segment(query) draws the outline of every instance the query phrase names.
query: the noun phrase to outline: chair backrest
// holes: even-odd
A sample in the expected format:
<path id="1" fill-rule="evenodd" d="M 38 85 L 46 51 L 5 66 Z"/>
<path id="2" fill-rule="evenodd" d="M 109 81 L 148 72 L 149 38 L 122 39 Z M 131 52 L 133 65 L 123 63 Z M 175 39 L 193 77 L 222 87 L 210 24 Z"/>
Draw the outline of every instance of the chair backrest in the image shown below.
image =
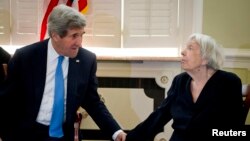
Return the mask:
<path id="1" fill-rule="evenodd" d="M 243 103 L 243 108 L 244 112 L 243 110 L 244 114 L 243 112 L 244 116 L 245 119 L 244 120 L 246 121 L 250 107 L 250 84 L 244 84 L 243 86 L 242 84 L 242 89 Z"/>
<path id="2" fill-rule="evenodd" d="M 82 113 L 78 112 L 77 111 L 76 120 L 74 124 L 74 141 L 80 141 L 81 139 L 80 140 L 81 137 L 80 132 L 79 134 L 80 128 L 80 127 L 82 119 Z"/>
<path id="3" fill-rule="evenodd" d="M 11 55 L 1 47 L 0 48 L 0 65 L 1 65 L 3 66 L 0 66 L 1 72 L 0 71 L 1 78 L 2 76 L 4 80 L 4 78 L 7 74 L 7 64 L 11 58 Z"/>
<path id="4" fill-rule="evenodd" d="M 6 79 L 7 75 L 7 64 L 0 64 L 0 83 L 1 83 Z"/>
<path id="5" fill-rule="evenodd" d="M 7 64 L 2 64 L 3 69 L 4 71 L 4 75 L 7 76 Z"/>

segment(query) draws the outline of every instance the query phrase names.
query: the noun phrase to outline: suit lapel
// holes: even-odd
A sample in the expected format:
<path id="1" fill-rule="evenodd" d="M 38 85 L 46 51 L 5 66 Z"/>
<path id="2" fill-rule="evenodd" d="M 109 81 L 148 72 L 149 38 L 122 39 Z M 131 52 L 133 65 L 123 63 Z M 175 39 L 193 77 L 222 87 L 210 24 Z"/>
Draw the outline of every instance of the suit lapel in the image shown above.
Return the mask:
<path id="1" fill-rule="evenodd" d="M 72 112 L 75 112 L 73 111 L 69 111 L 75 109 L 74 106 L 75 108 L 76 102 L 75 104 L 75 99 L 77 92 L 77 83 L 79 75 L 78 76 L 79 72 L 79 68 L 80 62 L 77 58 L 77 57 L 75 58 L 69 58 L 69 65 L 68 72 L 67 89 L 67 95 L 66 114 L 67 119 L 72 117 Z"/>
<path id="2" fill-rule="evenodd" d="M 48 40 L 47 40 L 43 42 L 38 46 L 37 47 L 36 53 L 34 53 L 34 59 L 32 63 L 32 69 L 34 69 L 33 74 L 34 82 L 33 86 L 34 84 L 35 99 L 35 103 L 38 103 L 35 108 L 36 108 L 35 111 L 39 111 L 39 109 L 41 102 L 45 86 L 46 76 L 46 71 L 47 65 L 46 67 L 47 61 L 47 56 Z"/>

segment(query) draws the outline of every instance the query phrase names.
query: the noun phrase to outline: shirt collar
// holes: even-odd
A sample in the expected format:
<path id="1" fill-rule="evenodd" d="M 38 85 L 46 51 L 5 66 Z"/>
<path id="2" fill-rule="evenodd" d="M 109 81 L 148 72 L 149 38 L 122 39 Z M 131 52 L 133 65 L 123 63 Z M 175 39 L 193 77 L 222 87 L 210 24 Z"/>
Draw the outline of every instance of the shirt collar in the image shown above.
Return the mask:
<path id="1" fill-rule="evenodd" d="M 52 43 L 51 39 L 49 39 L 48 44 L 48 61 L 52 61 L 57 59 L 58 57 L 59 56 L 60 56 L 56 51 L 53 46 Z M 64 56 L 64 60 L 68 60 L 68 57 Z"/>

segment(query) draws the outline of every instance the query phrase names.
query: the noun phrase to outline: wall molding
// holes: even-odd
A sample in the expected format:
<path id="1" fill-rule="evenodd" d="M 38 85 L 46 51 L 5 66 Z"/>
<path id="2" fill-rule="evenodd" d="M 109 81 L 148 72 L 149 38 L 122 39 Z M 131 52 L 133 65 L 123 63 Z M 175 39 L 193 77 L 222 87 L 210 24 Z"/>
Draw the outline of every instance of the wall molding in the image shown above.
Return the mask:
<path id="1" fill-rule="evenodd" d="M 245 68 L 250 69 L 250 49 L 244 49 L 228 48 L 224 48 L 223 51 L 225 56 L 225 60 L 224 65 L 223 67 L 230 68 Z"/>

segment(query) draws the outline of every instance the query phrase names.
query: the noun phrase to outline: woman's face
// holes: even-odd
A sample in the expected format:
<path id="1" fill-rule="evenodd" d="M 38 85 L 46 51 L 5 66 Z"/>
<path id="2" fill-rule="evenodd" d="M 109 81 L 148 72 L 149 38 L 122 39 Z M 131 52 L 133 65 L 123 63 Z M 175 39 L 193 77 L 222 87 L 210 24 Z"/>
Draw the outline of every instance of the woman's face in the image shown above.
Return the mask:
<path id="1" fill-rule="evenodd" d="M 183 49 L 181 53 L 182 57 L 181 62 L 182 69 L 184 69 L 186 71 L 192 72 L 196 70 L 200 70 L 199 69 L 202 65 L 206 65 L 206 61 L 203 59 L 202 58 L 201 54 L 200 45 L 194 40 L 189 40 L 185 48 Z"/>

